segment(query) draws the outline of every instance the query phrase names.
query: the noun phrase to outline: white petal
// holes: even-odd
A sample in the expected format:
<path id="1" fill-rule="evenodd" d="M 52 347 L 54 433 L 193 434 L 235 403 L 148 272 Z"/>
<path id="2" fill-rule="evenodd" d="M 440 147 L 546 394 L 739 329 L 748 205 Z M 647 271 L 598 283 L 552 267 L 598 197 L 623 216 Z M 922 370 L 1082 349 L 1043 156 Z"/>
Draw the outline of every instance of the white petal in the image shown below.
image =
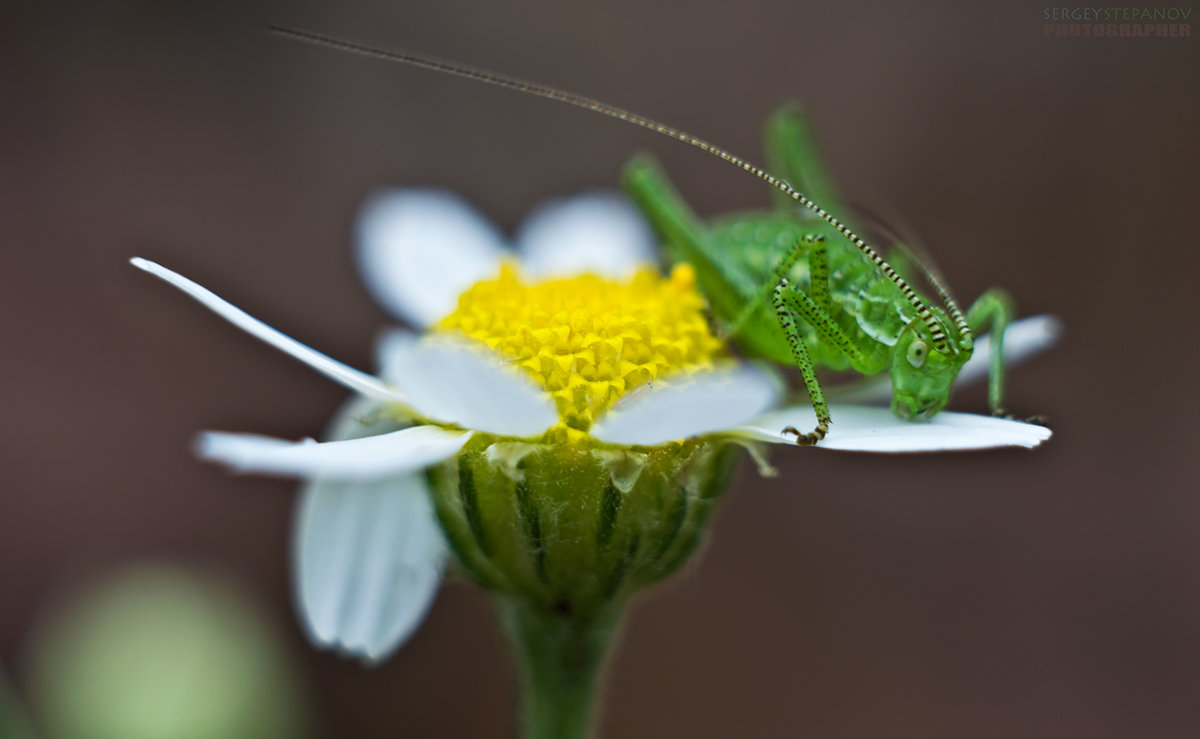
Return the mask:
<path id="1" fill-rule="evenodd" d="M 896 418 L 888 408 L 834 404 L 830 406 L 832 421 L 828 434 L 817 446 L 830 449 L 893 453 L 980 449 L 1013 446 L 1033 448 L 1050 438 L 1052 431 L 1042 426 L 985 416 L 952 412 L 941 412 L 928 422 L 909 422 Z M 761 440 L 789 444 L 795 444 L 795 436 L 780 433 L 790 425 L 804 434 L 816 426 L 816 418 L 811 406 L 799 405 L 765 414 L 735 431 Z"/>
<path id="2" fill-rule="evenodd" d="M 423 474 L 407 474 L 367 481 L 317 480 L 305 485 L 296 519 L 294 564 L 297 597 L 307 630 L 314 642 L 375 662 L 382 660 L 407 640 L 423 619 L 434 599 L 446 558 L 446 548 L 431 508 Z M 332 436 L 341 438 L 396 430 L 393 422 L 365 424 L 357 420 L 364 409 L 351 403 L 336 416 Z"/>
<path id="3" fill-rule="evenodd" d="M 599 440 L 615 444 L 651 446 L 722 430 L 749 422 L 775 403 L 779 392 L 778 384 L 764 371 L 748 365 L 702 373 L 689 378 L 660 385 L 634 394 L 625 402 L 620 401 L 591 428 L 590 435 Z"/>
<path id="4" fill-rule="evenodd" d="M 539 278 L 563 276 L 591 272 L 614 278 L 627 278 L 640 266 L 655 264 L 655 244 L 653 234 L 635 208 L 619 193 L 603 191 L 550 201 L 533 211 L 518 229 L 517 240 L 524 275 Z"/>
<path id="5" fill-rule="evenodd" d="M 1022 319 L 1009 324 L 1005 332 L 1004 349 L 1004 364 L 1010 367 L 1052 346 L 1061 335 L 1063 329 L 1061 321 L 1053 315 L 1040 315 Z M 870 379 L 842 389 L 833 388 L 826 394 L 844 403 L 864 403 L 887 402 L 891 397 L 891 386 L 888 374 L 884 372 Z M 973 355 L 964 365 L 955 381 L 956 388 L 977 380 L 986 379 L 991 351 L 991 333 L 976 339 Z"/>
<path id="6" fill-rule="evenodd" d="M 382 339 L 381 350 L 383 375 L 409 396 L 409 405 L 422 416 L 467 428 L 505 436 L 530 437 L 539 435 L 558 422 L 558 416 L 551 396 L 514 366 L 486 348 L 480 349 L 463 341 L 445 337 L 428 337 L 418 340 L 410 334 L 393 332 Z"/>
<path id="7" fill-rule="evenodd" d="M 291 338 L 253 317 L 196 283 L 154 262 L 140 258 L 132 258 L 131 264 L 160 278 L 186 293 L 211 310 L 243 330 L 290 355 L 352 390 L 374 399 L 405 403 L 403 396 L 389 388 L 376 378 L 341 363 Z"/>
<path id="8" fill-rule="evenodd" d="M 291 476 L 334 476 L 346 479 L 368 479 L 417 471 L 455 454 L 471 436 L 471 432 L 451 431 L 435 426 L 416 426 L 394 432 L 363 438 L 319 443 L 310 439 L 296 442 L 249 434 L 210 432 L 201 435 L 197 444 L 197 454 L 204 459 L 225 463 L 236 471 Z"/>
<path id="9" fill-rule="evenodd" d="M 420 327 L 431 324 L 454 310 L 459 295 L 474 283 L 497 273 L 503 253 L 504 238 L 494 225 L 461 198 L 447 191 L 432 189 L 407 189 L 381 192 L 368 199 L 359 216 L 356 255 L 361 276 L 376 301 L 398 318 Z"/>
<path id="10" fill-rule="evenodd" d="M 384 659 L 410 637 L 427 613 L 436 593 L 447 553 L 430 507 L 424 475 L 411 474 L 369 481 L 317 481 L 306 486 L 298 513 L 296 551 L 299 600 L 311 638 L 317 643 L 377 662 Z"/>

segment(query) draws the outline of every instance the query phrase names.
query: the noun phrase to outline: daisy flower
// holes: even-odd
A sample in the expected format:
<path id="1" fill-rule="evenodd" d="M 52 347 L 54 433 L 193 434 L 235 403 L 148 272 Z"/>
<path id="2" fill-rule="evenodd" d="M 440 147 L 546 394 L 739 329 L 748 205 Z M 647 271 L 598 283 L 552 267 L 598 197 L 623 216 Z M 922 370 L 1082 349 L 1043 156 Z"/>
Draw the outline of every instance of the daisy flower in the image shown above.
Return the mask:
<path id="1" fill-rule="evenodd" d="M 450 550 L 468 576 L 509 600 L 509 629 L 517 643 L 548 628 L 527 613 L 529 608 L 595 623 L 603 642 L 614 620 L 598 617 L 638 588 L 675 571 L 699 542 L 707 513 L 722 489 L 738 446 L 795 445 L 782 429 L 815 425 L 811 405 L 782 403 L 782 386 L 769 369 L 736 361 L 710 330 L 690 266 L 678 265 L 665 277 L 656 270 L 652 236 L 630 205 L 616 195 L 594 194 L 552 202 L 535 211 L 518 230 L 512 251 L 498 229 L 455 195 L 434 190 L 402 190 L 378 194 L 364 208 L 357 237 L 357 260 L 367 287 L 384 308 L 423 333 L 389 332 L 378 342 L 378 376 L 353 369 L 271 328 L 186 278 L 143 258 L 131 262 L 180 289 L 240 328 L 311 366 L 356 394 L 334 417 L 324 441 L 287 441 L 246 434 L 206 433 L 198 440 L 198 455 L 242 471 L 304 478 L 295 539 L 296 581 L 302 618 L 314 642 L 369 661 L 383 660 L 411 635 L 432 602 Z M 884 407 L 845 402 L 831 404 L 834 425 L 819 447 L 882 453 L 1038 445 L 1051 435 L 1042 426 L 945 411 L 926 424 L 899 421 Z M 1005 355 L 1029 353 L 1053 341 L 1058 324 L 1043 317 L 1015 323 L 1006 338 Z M 981 341 L 963 377 L 987 365 L 987 344 Z M 541 670 L 526 657 L 523 673 Z"/>

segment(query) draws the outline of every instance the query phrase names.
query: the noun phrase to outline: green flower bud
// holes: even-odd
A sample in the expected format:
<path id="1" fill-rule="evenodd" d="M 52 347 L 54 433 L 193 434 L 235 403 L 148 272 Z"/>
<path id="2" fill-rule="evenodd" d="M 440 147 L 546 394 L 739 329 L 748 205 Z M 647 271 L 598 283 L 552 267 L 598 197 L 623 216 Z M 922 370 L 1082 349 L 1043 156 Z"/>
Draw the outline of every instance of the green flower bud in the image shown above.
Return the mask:
<path id="1" fill-rule="evenodd" d="M 736 450 L 728 443 L 692 440 L 651 448 L 614 448 L 585 444 L 529 443 L 477 434 L 457 456 L 429 470 L 436 511 L 451 546 L 466 573 L 485 588 L 538 609 L 585 621 L 610 605 L 617 606 L 639 589 L 678 570 L 701 541 L 706 520 L 728 480 Z"/>

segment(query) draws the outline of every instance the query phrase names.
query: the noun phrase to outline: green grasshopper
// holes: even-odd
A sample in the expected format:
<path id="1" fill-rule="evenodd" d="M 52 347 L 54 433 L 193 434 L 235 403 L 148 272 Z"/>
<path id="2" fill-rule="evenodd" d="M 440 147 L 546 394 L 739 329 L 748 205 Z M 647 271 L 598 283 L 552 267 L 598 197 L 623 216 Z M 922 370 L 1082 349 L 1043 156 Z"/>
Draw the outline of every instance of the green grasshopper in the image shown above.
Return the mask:
<path id="1" fill-rule="evenodd" d="M 785 106 L 769 119 L 766 128 L 767 158 L 774 176 L 734 158 L 734 162 L 768 182 L 778 195 L 773 212 L 740 214 L 719 218 L 707 227 L 697 219 L 656 165 L 647 158 L 636 159 L 625 168 L 624 187 L 662 239 L 672 260 L 688 262 L 696 269 L 698 282 L 726 332 L 746 354 L 797 366 L 819 421 L 809 434 L 787 427 L 800 444 L 813 444 L 824 437 L 832 420 L 815 369 L 850 370 L 869 376 L 888 370 L 892 384 L 892 412 L 905 419 L 929 419 L 946 405 L 954 379 L 973 351 L 973 332 L 991 327 L 997 338 L 989 372 L 989 404 L 994 414 L 1003 415 L 1002 336 L 1013 315 L 1012 301 L 1000 290 L 988 290 L 963 314 L 938 273 L 900 245 L 893 262 L 919 266 L 944 303 L 941 308 L 913 289 L 898 271 L 842 222 L 800 192 L 812 192 L 834 207 L 834 191 L 823 169 L 808 125 L 797 106 Z"/>
<path id="2" fill-rule="evenodd" d="M 383 50 L 298 30 L 271 26 L 271 32 L 293 39 L 471 79 L 576 106 L 646 128 L 702 150 L 740 168 L 770 185 L 777 194 L 774 212 L 736 215 L 703 226 L 653 162 L 639 158 L 626 167 L 624 187 L 663 240 L 672 261 L 690 263 L 718 321 L 745 354 L 797 366 L 817 417 L 817 426 L 806 434 L 790 426 L 782 432 L 795 435 L 799 445 L 813 445 L 825 437 L 832 419 L 815 371 L 820 367 L 874 375 L 888 369 L 892 384 L 892 412 L 907 420 L 930 418 L 947 404 L 953 380 L 974 351 L 974 332 L 990 327 L 995 335 L 989 370 L 989 406 L 994 414 L 1003 415 L 1003 334 L 1014 313 L 1011 301 L 1002 291 L 988 290 L 963 314 L 938 272 L 902 248 L 898 257 L 919 267 L 941 300 L 941 307 L 913 289 L 900 273 L 842 221 L 801 191 L 812 193 L 828 204 L 834 204 L 833 191 L 819 161 L 809 128 L 797 108 L 785 108 L 770 118 L 767 129 L 768 171 L 708 142 L 670 126 L 596 100 L 524 80 L 410 53 Z"/>

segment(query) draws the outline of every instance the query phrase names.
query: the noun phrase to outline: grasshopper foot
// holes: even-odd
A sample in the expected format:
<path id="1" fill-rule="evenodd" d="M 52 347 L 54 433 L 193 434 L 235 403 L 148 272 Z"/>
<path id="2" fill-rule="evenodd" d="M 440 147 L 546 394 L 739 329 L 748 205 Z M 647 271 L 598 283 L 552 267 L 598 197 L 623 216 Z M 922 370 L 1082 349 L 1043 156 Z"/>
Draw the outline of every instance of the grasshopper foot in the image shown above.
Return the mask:
<path id="1" fill-rule="evenodd" d="M 1041 413 L 1026 417 L 1022 417 L 1008 412 L 1003 408 L 997 408 L 991 413 L 995 417 L 1002 418 L 1006 420 L 1013 420 L 1045 427 L 1049 427 L 1049 419 Z"/>
<path id="2" fill-rule="evenodd" d="M 781 435 L 786 435 L 791 434 L 796 436 L 796 443 L 800 446 L 813 446 L 824 438 L 828 429 L 827 425 L 823 423 L 819 423 L 817 427 L 810 433 L 805 434 L 800 432 L 794 427 L 790 426 L 786 427 L 781 431 Z"/>

